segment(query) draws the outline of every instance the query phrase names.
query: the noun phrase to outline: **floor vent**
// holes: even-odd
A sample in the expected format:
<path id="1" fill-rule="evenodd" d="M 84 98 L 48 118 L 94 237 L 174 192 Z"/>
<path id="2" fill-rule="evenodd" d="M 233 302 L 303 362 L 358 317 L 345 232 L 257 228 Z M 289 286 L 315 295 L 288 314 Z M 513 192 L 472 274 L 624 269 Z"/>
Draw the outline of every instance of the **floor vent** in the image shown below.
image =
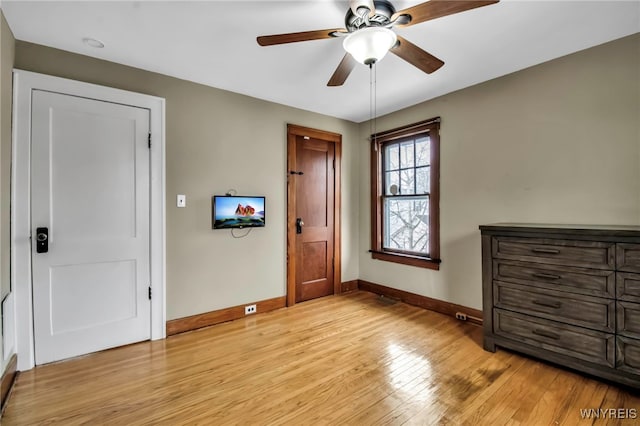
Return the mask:
<path id="1" fill-rule="evenodd" d="M 379 295 L 378 300 L 381 304 L 388 305 L 393 305 L 400 301 L 399 300 L 382 295 Z"/>

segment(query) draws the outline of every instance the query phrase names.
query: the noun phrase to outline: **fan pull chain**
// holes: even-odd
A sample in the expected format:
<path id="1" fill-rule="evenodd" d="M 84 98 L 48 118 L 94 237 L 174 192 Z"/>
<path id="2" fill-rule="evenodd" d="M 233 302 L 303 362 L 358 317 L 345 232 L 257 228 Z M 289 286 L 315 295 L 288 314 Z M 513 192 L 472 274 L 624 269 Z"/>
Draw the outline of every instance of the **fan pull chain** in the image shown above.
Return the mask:
<path id="1" fill-rule="evenodd" d="M 374 63 L 373 72 L 374 76 L 373 85 L 374 93 L 373 97 L 374 109 L 373 107 L 374 126 L 373 131 L 374 129 L 374 134 L 377 134 L 377 67 L 376 63 Z"/>
<path id="2" fill-rule="evenodd" d="M 377 68 L 375 63 L 369 64 L 370 72 L 370 133 L 374 139 L 374 141 L 376 140 L 377 126 Z"/>
<path id="3" fill-rule="evenodd" d="M 370 72 L 370 122 L 369 120 L 370 133 L 371 137 L 375 138 L 375 134 L 373 130 L 373 123 L 374 115 L 373 108 L 374 110 L 373 103 L 374 105 L 373 96 L 373 90 L 374 92 L 373 83 L 373 64 L 369 64 Z"/>

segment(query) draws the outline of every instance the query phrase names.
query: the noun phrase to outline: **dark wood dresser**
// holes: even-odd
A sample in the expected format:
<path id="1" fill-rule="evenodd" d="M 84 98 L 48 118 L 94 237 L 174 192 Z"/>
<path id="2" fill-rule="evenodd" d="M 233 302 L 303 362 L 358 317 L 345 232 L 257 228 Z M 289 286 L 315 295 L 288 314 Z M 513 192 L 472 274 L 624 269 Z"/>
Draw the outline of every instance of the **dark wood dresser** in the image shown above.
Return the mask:
<path id="1" fill-rule="evenodd" d="M 600 226 L 499 223 L 480 226 L 482 243 L 483 319 L 485 350 L 495 352 L 497 346 L 504 347 L 596 376 L 640 389 L 640 226 Z"/>

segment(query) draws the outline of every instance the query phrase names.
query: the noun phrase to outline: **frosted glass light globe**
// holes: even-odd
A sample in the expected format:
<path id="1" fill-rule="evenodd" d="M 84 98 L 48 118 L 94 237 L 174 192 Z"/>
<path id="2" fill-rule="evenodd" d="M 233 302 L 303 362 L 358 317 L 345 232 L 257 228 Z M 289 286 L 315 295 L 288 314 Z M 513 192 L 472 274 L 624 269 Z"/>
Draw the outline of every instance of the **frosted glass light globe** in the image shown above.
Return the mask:
<path id="1" fill-rule="evenodd" d="M 388 28 L 380 27 L 366 27 L 350 34 L 344 39 L 343 44 L 344 49 L 354 57 L 358 62 L 369 65 L 382 59 L 386 54 L 395 44 L 397 40 L 396 34 Z"/>

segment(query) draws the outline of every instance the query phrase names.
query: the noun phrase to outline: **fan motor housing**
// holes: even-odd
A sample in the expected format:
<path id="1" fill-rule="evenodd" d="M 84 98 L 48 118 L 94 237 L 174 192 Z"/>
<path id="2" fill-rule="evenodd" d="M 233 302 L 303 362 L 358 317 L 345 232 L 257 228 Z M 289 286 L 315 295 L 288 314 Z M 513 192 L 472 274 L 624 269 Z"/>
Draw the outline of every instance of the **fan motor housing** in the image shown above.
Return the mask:
<path id="1" fill-rule="evenodd" d="M 374 0 L 375 10 L 373 15 L 368 17 L 368 21 L 362 17 L 357 15 L 352 12 L 351 8 L 348 9 L 345 18 L 345 27 L 349 32 L 353 32 L 368 26 L 388 26 L 391 22 L 391 17 L 396 11 L 393 5 L 389 1 L 383 0 Z"/>

